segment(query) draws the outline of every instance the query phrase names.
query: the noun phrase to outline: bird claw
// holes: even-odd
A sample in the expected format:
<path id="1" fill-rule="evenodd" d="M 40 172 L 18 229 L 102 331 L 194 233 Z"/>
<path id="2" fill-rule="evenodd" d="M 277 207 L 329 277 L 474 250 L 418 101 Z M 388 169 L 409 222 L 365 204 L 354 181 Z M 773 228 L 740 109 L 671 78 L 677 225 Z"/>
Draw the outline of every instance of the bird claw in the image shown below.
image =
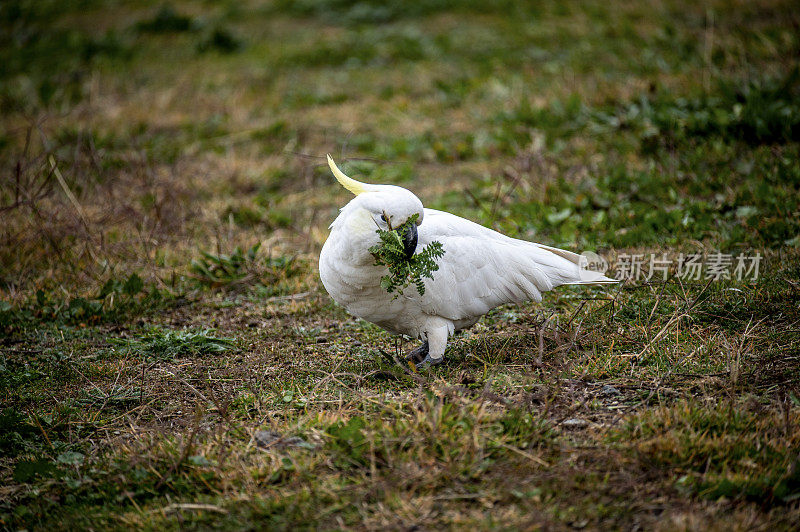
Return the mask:
<path id="1" fill-rule="evenodd" d="M 421 364 L 428 357 L 429 345 L 427 341 L 426 341 L 418 347 L 409 352 L 405 357 L 405 361 L 411 362 L 417 365 Z"/>
<path id="2" fill-rule="evenodd" d="M 429 356 L 431 355 L 427 355 L 423 360 L 419 362 L 415 362 L 411 360 L 408 361 L 414 364 L 415 368 L 419 369 L 427 367 L 432 367 L 441 364 L 443 361 L 443 357 L 437 358 L 433 358 Z"/>
<path id="3" fill-rule="evenodd" d="M 432 358 L 429 354 L 429 345 L 426 340 L 422 345 L 413 350 L 406 355 L 405 360 L 413 365 L 417 369 L 423 368 L 427 366 L 433 366 L 441 364 L 443 360 L 443 357 L 437 358 Z"/>

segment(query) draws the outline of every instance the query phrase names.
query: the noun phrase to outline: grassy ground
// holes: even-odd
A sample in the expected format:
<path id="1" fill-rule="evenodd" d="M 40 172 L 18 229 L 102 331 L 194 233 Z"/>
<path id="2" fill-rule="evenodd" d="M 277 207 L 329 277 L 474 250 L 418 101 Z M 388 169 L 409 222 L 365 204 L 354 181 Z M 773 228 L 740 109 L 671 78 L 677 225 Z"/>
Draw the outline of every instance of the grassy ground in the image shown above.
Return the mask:
<path id="1" fill-rule="evenodd" d="M 791 2 L 496 2 L 427 0 L 391 8 L 380 2 L 132 2 L 11 0 L 0 4 L 0 402 L 0 524 L 6 529 L 497 528 L 796 529 L 800 522 L 800 88 L 800 19 Z M 609 289 L 558 289 L 541 304 L 499 308 L 452 343 L 444 365 L 419 375 L 393 361 L 414 345 L 350 317 L 330 300 L 319 282 L 315 261 L 337 209 L 349 199 L 323 165 L 325 152 L 332 152 L 352 176 L 410 187 L 428 207 L 446 209 L 518 237 L 575 250 L 594 249 L 619 266 L 626 254 L 663 254 L 676 261 L 665 282 L 660 274 Z M 680 254 L 763 256 L 757 279 L 686 279 L 674 271 Z"/>

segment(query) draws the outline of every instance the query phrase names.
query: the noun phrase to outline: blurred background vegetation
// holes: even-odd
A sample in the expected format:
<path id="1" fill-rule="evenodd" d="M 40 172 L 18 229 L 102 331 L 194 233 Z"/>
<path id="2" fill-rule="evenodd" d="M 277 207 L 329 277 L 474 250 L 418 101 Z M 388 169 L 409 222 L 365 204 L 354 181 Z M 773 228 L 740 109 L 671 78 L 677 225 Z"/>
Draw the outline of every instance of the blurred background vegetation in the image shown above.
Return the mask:
<path id="1" fill-rule="evenodd" d="M 335 187 L 319 157 L 331 151 L 347 171 L 368 181 L 397 183 L 414 190 L 428 207 L 446 209 L 516 236 L 575 249 L 651 247 L 738 250 L 798 246 L 800 96 L 798 15 L 788 0 L 734 2 L 486 2 L 431 0 L 393 5 L 375 1 L 194 2 L 9 0 L 0 5 L 0 213 L 0 284 L 7 300 L 18 300 L 45 286 L 79 294 L 135 272 L 151 283 L 174 283 L 204 251 L 226 254 L 262 241 L 271 253 L 316 256 L 330 222 L 348 195 Z"/>

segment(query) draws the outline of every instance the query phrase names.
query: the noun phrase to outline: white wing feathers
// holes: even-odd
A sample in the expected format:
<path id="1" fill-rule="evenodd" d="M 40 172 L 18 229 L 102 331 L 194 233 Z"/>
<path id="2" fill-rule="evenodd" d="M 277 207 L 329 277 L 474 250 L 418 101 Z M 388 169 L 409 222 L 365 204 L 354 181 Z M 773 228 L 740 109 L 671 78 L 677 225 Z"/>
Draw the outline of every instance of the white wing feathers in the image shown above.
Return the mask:
<path id="1" fill-rule="evenodd" d="M 445 212 L 425 208 L 424 220 L 419 229 L 418 249 L 434 241 L 442 242 L 445 254 L 438 262 L 440 269 L 433 274 L 435 282 L 426 282 L 426 295 L 419 299 L 424 312 L 456 321 L 482 315 L 499 305 L 507 303 L 519 303 L 530 300 L 541 301 L 541 293 L 563 284 L 589 284 L 615 281 L 593 272 L 581 271 L 579 265 L 580 255 L 570 252 L 508 237 L 470 221 Z"/>

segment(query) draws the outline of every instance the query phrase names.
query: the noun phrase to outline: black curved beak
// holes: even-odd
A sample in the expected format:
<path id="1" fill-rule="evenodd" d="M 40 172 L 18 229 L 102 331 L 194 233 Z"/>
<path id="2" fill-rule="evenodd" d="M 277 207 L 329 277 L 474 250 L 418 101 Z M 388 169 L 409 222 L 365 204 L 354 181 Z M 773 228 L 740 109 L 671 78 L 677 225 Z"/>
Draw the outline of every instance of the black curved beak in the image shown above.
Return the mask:
<path id="1" fill-rule="evenodd" d="M 415 253 L 418 241 L 418 235 L 417 228 L 416 224 L 413 223 L 412 222 L 404 232 L 403 237 L 403 242 L 405 255 L 406 259 L 410 259 Z"/>

